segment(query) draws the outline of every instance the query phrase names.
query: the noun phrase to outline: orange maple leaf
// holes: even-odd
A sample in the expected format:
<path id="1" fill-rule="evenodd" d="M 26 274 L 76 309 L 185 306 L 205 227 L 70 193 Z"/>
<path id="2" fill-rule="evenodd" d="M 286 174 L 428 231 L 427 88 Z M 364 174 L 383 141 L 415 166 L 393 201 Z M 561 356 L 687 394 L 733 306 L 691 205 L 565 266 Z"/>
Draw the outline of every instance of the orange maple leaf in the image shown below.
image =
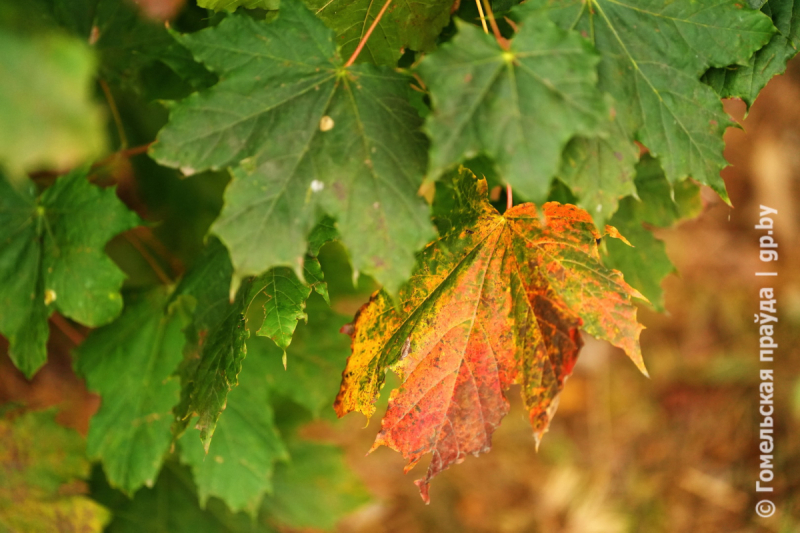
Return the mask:
<path id="1" fill-rule="evenodd" d="M 371 416 L 388 367 L 400 377 L 403 386 L 391 393 L 388 409 L 373 448 L 386 444 L 408 458 L 407 473 L 427 452 L 433 455 L 426 477 L 416 482 L 426 503 L 430 479 L 451 465 L 490 449 L 492 434 L 510 408 L 503 392 L 516 382 L 522 385 L 522 394 L 538 445 L 556 409 L 558 397 L 573 368 L 582 343 L 579 328 L 622 348 L 645 374 L 638 338 L 643 327 L 637 322 L 632 297 L 645 298 L 622 280 L 622 274 L 601 265 L 597 245 L 599 235 L 589 214 L 578 207 L 551 202 L 543 205 L 541 218 L 534 204 L 517 205 L 501 215 L 487 202 L 487 184 L 463 169 L 454 186 L 458 204 L 450 216 L 450 231 L 424 249 L 416 270 L 401 292 L 399 310 L 384 291 L 378 292 L 360 309 L 349 331 L 353 345 L 334 407 L 340 417 L 353 410 Z M 607 235 L 619 236 L 615 229 L 607 228 Z"/>

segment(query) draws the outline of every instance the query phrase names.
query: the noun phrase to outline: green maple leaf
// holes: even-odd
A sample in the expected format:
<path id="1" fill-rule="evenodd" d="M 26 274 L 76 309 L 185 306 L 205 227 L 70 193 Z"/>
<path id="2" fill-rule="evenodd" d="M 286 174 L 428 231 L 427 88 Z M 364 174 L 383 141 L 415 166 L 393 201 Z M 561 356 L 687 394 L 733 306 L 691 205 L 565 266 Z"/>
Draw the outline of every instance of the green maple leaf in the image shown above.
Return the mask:
<path id="1" fill-rule="evenodd" d="M 701 211 L 699 187 L 689 179 L 673 185 L 668 182 L 658 161 L 648 155 L 638 164 L 635 182 L 638 199 L 631 196 L 624 198 L 620 203 L 619 208 L 609 222 L 623 234 L 633 246 L 628 246 L 613 239 L 606 240 L 607 254 L 606 265 L 622 272 L 626 281 L 642 293 L 657 310 L 664 311 L 664 297 L 661 285 L 663 278 L 676 270 L 666 253 L 664 243 L 658 239 L 643 224 L 653 227 L 670 227 L 681 219 L 695 217 Z"/>
<path id="2" fill-rule="evenodd" d="M 111 518 L 107 510 L 85 495 L 86 487 L 81 480 L 88 477 L 90 465 L 85 455 L 85 441 L 76 431 L 59 426 L 54 420 L 54 411 L 25 413 L 12 419 L 0 419 L 0 530 L 9 532 L 48 533 L 55 531 L 79 531 L 89 533 L 100 533 Z"/>
<path id="3" fill-rule="evenodd" d="M 200 432 L 200 437 L 207 452 L 219 418 L 226 405 L 228 393 L 238 385 L 238 378 L 246 353 L 245 341 L 249 336 L 244 315 L 244 296 L 240 294 L 235 303 L 228 308 L 227 315 L 210 331 L 196 352 L 190 349 L 179 373 L 182 381 L 181 401 L 175 411 L 177 419 L 174 431 L 179 434 L 185 430 L 195 413 L 199 416 L 195 426 Z"/>
<path id="4" fill-rule="evenodd" d="M 317 415 L 324 404 L 330 405 L 336 393 L 337 381 L 349 344 L 346 337 L 338 333 L 338 327 L 344 320 L 327 320 L 332 313 L 320 295 L 313 305 L 312 321 L 309 326 L 300 325 L 295 342 L 287 348 L 291 363 L 287 371 L 281 365 L 280 348 L 271 342 L 256 338 L 247 343 L 255 351 L 246 349 L 244 342 L 247 338 L 245 315 L 253 302 L 251 295 L 269 288 L 272 271 L 247 282 L 232 305 L 227 300 L 228 280 L 231 269 L 226 250 L 217 242 L 212 242 L 203 261 L 186 276 L 176 291 L 182 297 L 193 296 L 197 303 L 188 353 L 180 373 L 184 382 L 183 401 L 175 410 L 179 420 L 175 429 L 179 433 L 192 423 L 194 414 L 198 415 L 195 427 L 200 429 L 201 445 L 193 434 L 181 437 L 181 457 L 193 468 L 202 506 L 213 496 L 221 498 L 234 510 L 244 509 L 253 514 L 265 493 L 274 493 L 271 477 L 274 462 L 287 459 L 286 451 L 274 425 L 269 399 L 270 391 L 287 395 Z M 320 246 L 336 234 L 334 226 L 322 224 L 315 229 L 310 240 L 309 255 L 318 253 Z M 325 324 L 322 332 L 316 327 Z"/>
<path id="5" fill-rule="evenodd" d="M 141 90 L 148 80 L 144 71 L 158 63 L 167 66 L 185 85 L 184 93 L 209 86 L 214 83 L 214 76 L 193 60 L 188 50 L 179 44 L 163 24 L 144 17 L 135 4 L 124 0 L 42 0 L 54 22 L 87 42 L 96 50 L 99 61 L 99 74 L 102 79 L 136 90 Z M 156 94 L 149 96 L 157 96 L 162 87 L 156 87 Z"/>
<path id="6" fill-rule="evenodd" d="M 562 31 L 545 17 L 528 17 L 521 21 L 519 31 L 512 40 L 508 51 L 502 49 L 493 38 L 474 26 L 459 23 L 457 37 L 420 62 L 419 73 L 430 89 L 433 111 L 426 121 L 426 128 L 432 140 L 431 155 L 431 175 L 437 176 L 454 164 L 482 153 L 492 157 L 504 179 L 526 198 L 539 201 L 545 198 L 552 178 L 557 172 L 562 149 L 575 134 L 592 135 L 598 132 L 598 125 L 605 119 L 606 109 L 603 99 L 596 89 L 596 66 L 598 57 L 580 37 Z"/>
<path id="7" fill-rule="evenodd" d="M 154 486 L 142 489 L 130 500 L 109 487 L 102 476 L 93 476 L 92 496 L 113 511 L 113 520 L 105 530 L 109 533 L 275 533 L 274 523 L 288 525 L 294 529 L 301 528 L 332 529 L 342 517 L 367 501 L 367 493 L 360 481 L 345 464 L 341 450 L 331 445 L 294 440 L 289 446 L 294 462 L 279 464 L 274 477 L 275 489 L 274 496 L 266 496 L 256 520 L 243 513 L 232 514 L 218 498 L 210 498 L 204 508 L 200 507 L 191 474 L 188 469 L 172 462 L 166 462 Z"/>
<path id="8" fill-rule="evenodd" d="M 88 453 L 91 458 L 100 460 L 111 484 L 130 494 L 144 484 L 152 487 L 171 442 L 172 407 L 179 401 L 179 383 L 172 376 L 181 359 L 181 353 L 185 340 L 182 331 L 188 320 L 184 299 L 173 302 L 165 313 L 166 295 L 159 290 L 127 304 L 121 318 L 111 324 L 94 331 L 77 350 L 76 370 L 86 378 L 88 388 L 100 394 L 102 398 L 100 410 L 91 418 L 88 439 Z"/>
<path id="9" fill-rule="evenodd" d="M 702 79 L 714 88 L 722 98 L 741 97 L 750 107 L 755 100 L 758 94 L 772 77 L 784 72 L 788 61 L 797 54 L 800 43 L 800 6 L 796 0 L 770 0 L 765 2 L 749 2 L 754 9 L 759 9 L 771 18 L 777 30 L 769 42 L 757 52 L 747 65 L 731 65 L 725 68 L 711 68 Z"/>
<path id="10" fill-rule="evenodd" d="M 177 437 L 184 433 L 196 414 L 199 418 L 194 427 L 200 431 L 200 437 L 207 452 L 219 418 L 226 405 L 228 393 L 238 385 L 238 377 L 247 352 L 245 342 L 249 335 L 245 318 L 247 301 L 243 293 L 250 288 L 249 282 L 243 289 L 231 305 L 226 296 L 230 272 L 221 285 L 204 284 L 203 280 L 212 281 L 215 271 L 201 263 L 200 268 L 190 272 L 177 289 L 175 294 L 184 294 L 194 298 L 196 303 L 194 317 L 186 331 L 187 341 L 184 356 L 177 373 L 181 381 L 180 402 L 174 407 L 175 419 L 171 430 Z M 226 250 L 218 242 L 213 252 L 217 257 L 205 264 L 222 264 L 232 271 Z M 207 313 L 204 309 L 214 310 Z"/>
<path id="11" fill-rule="evenodd" d="M 26 172 L 46 168 L 62 170 L 74 167 L 103 153 L 106 148 L 105 122 L 101 109 L 92 100 L 92 85 L 96 69 L 96 57 L 87 45 L 79 40 L 58 34 L 43 33 L 31 36 L 22 36 L 0 27 L 0 99 L 0 116 L 2 120 L 0 131 L 0 163 L 14 181 L 20 181 Z"/>
<path id="12" fill-rule="evenodd" d="M 241 16 L 230 15 L 219 26 L 181 37 L 183 42 L 201 62 L 221 76 L 221 82 L 172 106 L 169 120 L 150 152 L 163 165 L 182 168 L 186 175 L 207 169 L 232 168 L 233 180 L 226 190 L 224 209 L 212 228 L 230 250 L 234 268 L 234 290 L 243 277 L 261 274 L 274 266 L 290 266 L 300 274 L 306 239 L 323 211 L 336 218 L 342 241 L 349 249 L 355 269 L 371 273 L 393 292 L 412 269 L 415 252 L 433 235 L 427 208 L 416 195 L 426 164 L 427 141 L 419 130 L 420 120 L 407 98 L 407 79 L 391 70 L 364 65 L 344 69 L 335 49 L 332 32 L 303 7 L 292 2 L 282 7 L 278 20 L 270 25 Z"/>
<path id="13" fill-rule="evenodd" d="M 298 322 L 307 319 L 305 311 L 305 303 L 311 292 L 311 287 L 299 279 L 291 268 L 277 266 L 258 278 L 262 283 L 252 285 L 250 302 L 261 294 L 267 296 L 263 306 L 265 313 L 264 321 L 258 330 L 257 335 L 271 338 L 281 348 L 285 350 L 289 345 Z M 314 257 L 306 260 L 304 269 L 308 275 L 323 274 L 318 262 Z M 325 286 L 323 281 L 320 287 Z"/>
<path id="14" fill-rule="evenodd" d="M 341 449 L 332 445 L 298 440 L 291 442 L 289 449 L 292 460 L 277 466 L 274 477 L 274 493 L 266 497 L 262 506 L 262 512 L 273 521 L 289 526 L 293 529 L 303 529 L 312 528 L 326 530 L 332 530 L 340 519 L 368 501 L 368 493 L 359 479 L 346 464 Z"/>
<path id="15" fill-rule="evenodd" d="M 366 61 L 379 65 L 395 65 L 400 57 L 403 48 L 426 52 L 433 49 L 438 35 L 450 20 L 451 0 L 424 0 L 413 2 L 398 2 L 390 5 L 379 22 L 356 60 L 362 62 Z M 370 0 L 304 0 L 307 6 L 331 28 L 336 32 L 336 42 L 340 49 L 343 57 L 350 57 L 372 24 L 384 5 L 384 1 L 378 2 Z"/>
<path id="16" fill-rule="evenodd" d="M 301 319 L 306 321 L 305 304 L 311 293 L 312 289 L 320 295 L 330 304 L 328 292 L 321 266 L 317 257 L 323 244 L 336 238 L 337 232 L 333 220 L 327 218 L 318 224 L 309 236 L 309 247 L 303 262 L 304 281 L 299 280 L 293 269 L 286 267 L 276 267 L 254 280 L 248 296 L 249 306 L 259 294 L 267 297 L 263 304 L 264 319 L 256 334 L 260 336 L 269 337 L 284 351 L 289 345 L 298 323 Z"/>
<path id="17" fill-rule="evenodd" d="M 188 344 L 185 358 L 178 373 L 182 382 L 181 401 L 175 410 L 177 420 L 173 428 L 176 435 L 184 432 L 194 414 L 200 415 L 196 427 L 207 450 L 220 417 L 225 408 L 227 395 L 238 383 L 238 377 L 247 352 L 245 342 L 249 336 L 249 327 L 245 318 L 254 302 L 264 295 L 264 318 L 256 335 L 270 337 L 282 350 L 288 348 L 299 319 L 305 319 L 305 302 L 313 289 L 328 302 L 328 295 L 321 268 L 316 257 L 322 245 L 335 237 L 336 229 L 331 219 L 325 219 L 310 233 L 308 250 L 305 259 L 305 282 L 300 281 L 292 270 L 284 267 L 276 267 L 262 275 L 247 281 L 241 288 L 233 303 L 228 302 L 228 291 L 232 270 L 227 250 L 216 239 L 211 242 L 198 266 L 190 271 L 176 290 L 176 295 L 188 295 L 196 302 L 193 320 L 187 331 Z"/>
<path id="18" fill-rule="evenodd" d="M 675 183 L 689 176 L 714 188 L 718 193 L 727 198 L 719 172 L 725 165 L 722 135 L 726 127 L 732 125 L 715 93 L 698 79 L 710 67 L 746 63 L 751 55 L 771 38 L 774 29 L 768 17 L 727 0 L 713 0 L 708 2 L 651 0 L 625 3 L 614 0 L 534 0 L 525 7 L 535 16 L 542 8 L 562 27 L 577 30 L 594 44 L 602 58 L 598 68 L 598 87 L 614 96 L 616 117 L 628 133 L 627 138 L 639 140 L 659 157 L 670 182 Z"/>
<path id="19" fill-rule="evenodd" d="M 181 398 L 174 410 L 176 419 L 173 425 L 173 433 L 178 437 L 186 430 L 195 412 L 200 414 L 201 428 L 210 428 L 210 435 L 203 429 L 201 434 L 207 447 L 220 412 L 224 407 L 228 391 L 235 387 L 242 361 L 246 353 L 244 342 L 248 335 L 244 325 L 244 300 L 240 297 L 231 304 L 227 296 L 233 269 L 227 251 L 218 239 L 212 238 L 197 263 L 184 277 L 176 289 L 174 297 L 190 298 L 194 305 L 191 322 L 185 330 L 187 343 L 184 350 L 184 357 L 177 372 L 181 381 Z M 229 370 L 216 373 L 215 368 Z"/>
<path id="20" fill-rule="evenodd" d="M 271 493 L 273 466 L 276 461 L 288 460 L 288 453 L 274 424 L 274 416 L 269 401 L 269 390 L 267 386 L 267 375 L 273 370 L 267 358 L 259 354 L 250 354 L 243 366 L 244 370 L 239 380 L 239 386 L 228 395 L 224 415 L 220 418 L 207 454 L 202 445 L 194 435 L 185 434 L 181 440 L 181 456 L 183 461 L 191 465 L 198 491 L 201 506 L 205 507 L 210 496 L 218 496 L 233 511 L 247 510 L 249 514 L 254 515 L 265 493 Z"/>
<path id="21" fill-rule="evenodd" d="M 229 305 L 228 291 L 233 270 L 227 250 L 219 240 L 212 236 L 203 252 L 191 269 L 182 278 L 175 291 L 173 299 L 182 296 L 189 296 L 194 299 L 195 305 L 190 326 L 186 330 L 188 341 L 195 345 L 199 344 L 201 336 L 205 336 L 227 316 Z"/>
<path id="22" fill-rule="evenodd" d="M 257 523 L 243 513 L 234 514 L 218 499 L 212 498 L 204 508 L 200 507 L 191 474 L 187 468 L 170 461 L 166 462 L 153 487 L 140 489 L 131 500 L 112 489 L 100 475 L 93 476 L 92 485 L 92 496 L 113 511 L 113 519 L 106 529 L 106 533 L 274 533 L 275 530 L 262 522 Z"/>
<path id="23" fill-rule="evenodd" d="M 571 140 L 564 150 L 562 162 L 558 177 L 566 184 L 577 198 L 576 204 L 592 214 L 596 226 L 601 229 L 616 211 L 621 198 L 635 193 L 634 176 L 634 167 L 639 157 L 639 149 L 628 137 L 619 121 L 614 120 L 606 123 L 607 130 L 603 136 L 591 137 L 577 137 Z"/>
<path id="24" fill-rule="evenodd" d="M 217 11 L 234 11 L 239 7 L 250 9 L 278 10 L 280 6 L 280 0 L 198 0 L 198 6 Z"/>
<path id="25" fill-rule="evenodd" d="M 15 364 L 30 378 L 46 360 L 47 318 L 55 310 L 83 324 L 94 327 L 108 323 L 120 313 L 123 305 L 119 290 L 126 275 L 103 252 L 104 245 L 115 235 L 136 226 L 140 219 L 120 202 L 113 189 L 101 189 L 89 183 L 85 171 L 75 171 L 56 180 L 55 184 L 36 198 L 32 183 L 24 183 L 21 191 L 16 189 L 0 176 L 0 280 L 0 330 L 10 341 L 10 355 Z"/>

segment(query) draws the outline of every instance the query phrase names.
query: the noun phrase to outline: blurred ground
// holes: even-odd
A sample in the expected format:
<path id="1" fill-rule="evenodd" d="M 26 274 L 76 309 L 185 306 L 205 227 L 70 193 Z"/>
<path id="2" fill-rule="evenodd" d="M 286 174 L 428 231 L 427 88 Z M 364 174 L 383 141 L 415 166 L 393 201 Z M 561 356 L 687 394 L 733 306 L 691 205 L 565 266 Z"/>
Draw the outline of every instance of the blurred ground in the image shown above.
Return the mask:
<path id="1" fill-rule="evenodd" d="M 353 414 L 336 424 L 321 421 L 306 429 L 307 434 L 331 439 L 346 447 L 351 464 L 375 495 L 375 501 L 339 524 L 342 533 L 484 532 L 489 533 L 748 533 L 800 531 L 800 277 L 798 242 L 800 223 L 800 61 L 795 60 L 787 74 L 772 81 L 758 99 L 745 121 L 742 102 L 728 101 L 727 109 L 745 128 L 728 130 L 726 156 L 733 166 L 723 172 L 735 209 L 727 206 L 709 190 L 704 191 L 705 209 L 697 219 L 660 233 L 680 274 L 665 281 L 668 313 L 659 314 L 643 309 L 643 349 L 652 379 L 643 378 L 619 350 L 589 339 L 561 400 L 559 410 L 538 452 L 516 391 L 511 391 L 512 410 L 495 435 L 493 451 L 478 458 L 471 457 L 438 477 L 431 486 L 432 505 L 424 506 L 412 482 L 428 467 L 424 463 L 404 477 L 401 456 L 385 448 L 365 457 L 379 426 L 380 412 L 365 430 L 362 417 Z M 758 308 L 758 288 L 774 281 L 780 315 L 776 372 L 776 516 L 759 519 L 752 510 L 759 499 L 754 490 L 758 467 L 758 338 L 752 315 Z M 84 432 L 98 402 L 70 372 L 69 350 L 84 332 L 54 323 L 50 343 L 51 361 L 29 385 L 12 369 L 7 358 L 0 359 L 0 401 L 21 400 L 35 408 L 61 403 L 60 422 Z M 758 269 L 758 233 L 753 230 L 760 203 L 777 209 L 777 237 L 780 243 L 779 278 L 766 281 L 753 275 Z M 350 308 L 358 303 L 339 302 Z"/>

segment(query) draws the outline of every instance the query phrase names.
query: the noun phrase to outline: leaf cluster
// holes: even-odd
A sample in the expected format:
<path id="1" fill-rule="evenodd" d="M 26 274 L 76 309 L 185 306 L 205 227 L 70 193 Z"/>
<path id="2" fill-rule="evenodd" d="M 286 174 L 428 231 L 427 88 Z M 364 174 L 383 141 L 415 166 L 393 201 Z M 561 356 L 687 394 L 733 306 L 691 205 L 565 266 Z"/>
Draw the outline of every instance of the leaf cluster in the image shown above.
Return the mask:
<path id="1" fill-rule="evenodd" d="M 337 449 L 297 438 L 298 424 L 327 413 L 339 387 L 336 411 L 372 413 L 388 368 L 402 377 L 377 442 L 402 451 L 413 466 L 426 451 L 437 456 L 420 488 L 426 498 L 429 478 L 469 453 L 484 452 L 508 405 L 502 391 L 519 382 L 535 433 L 544 434 L 581 346 L 579 329 L 618 345 L 643 369 L 633 299 L 663 309 L 662 279 L 674 269 L 652 227 L 667 227 L 700 212 L 699 186 L 710 186 L 726 201 L 722 134 L 731 123 L 720 98 L 740 97 L 748 104 L 797 51 L 798 31 L 796 0 L 756 2 L 667 0 L 547 0 L 376 2 L 361 0 L 202 0 L 164 25 L 123 0 L 13 0 L 0 9 L 0 228 L 0 328 L 15 366 L 30 378 L 46 362 L 50 317 L 76 335 L 75 369 L 103 400 L 91 422 L 85 454 L 103 465 L 93 476 L 92 495 L 114 512 L 109 531 L 268 531 L 279 525 L 326 528 L 364 500 L 363 489 L 344 467 Z M 360 276 L 381 286 L 348 327 L 337 311 L 366 295 L 352 286 Z M 168 516 L 153 512 L 163 498 L 175 499 Z"/>

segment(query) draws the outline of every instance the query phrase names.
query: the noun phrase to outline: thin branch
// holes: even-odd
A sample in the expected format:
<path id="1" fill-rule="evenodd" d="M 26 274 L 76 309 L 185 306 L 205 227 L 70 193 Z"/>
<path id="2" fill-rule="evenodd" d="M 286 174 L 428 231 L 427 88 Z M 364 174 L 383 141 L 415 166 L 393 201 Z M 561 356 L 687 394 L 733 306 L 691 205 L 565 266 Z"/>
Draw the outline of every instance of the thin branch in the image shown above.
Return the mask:
<path id="1" fill-rule="evenodd" d="M 111 154 L 105 158 L 93 164 L 93 167 L 98 167 L 108 163 L 115 159 L 120 157 L 124 158 L 128 158 L 145 153 L 154 142 L 151 142 L 146 144 L 138 146 L 117 151 Z"/>
<path id="2" fill-rule="evenodd" d="M 173 281 L 164 271 L 153 256 L 150 253 L 134 233 L 129 231 L 123 234 L 126 240 L 140 253 L 159 279 L 164 285 L 171 285 Z"/>
<path id="3" fill-rule="evenodd" d="M 80 345 L 86 337 L 77 330 L 62 316 L 58 313 L 53 313 L 50 317 L 50 321 L 76 346 Z"/>
<path id="4" fill-rule="evenodd" d="M 117 130 L 120 141 L 121 150 L 127 149 L 128 143 L 127 139 L 119 112 L 112 94 L 108 85 L 102 78 L 99 81 L 112 114 Z"/>
<path id="5" fill-rule="evenodd" d="M 509 45 L 508 40 L 503 37 L 502 36 L 497 25 L 489 0 L 482 0 L 486 12 L 494 35 L 499 45 L 505 50 L 509 50 Z"/>
<path id="6" fill-rule="evenodd" d="M 513 205 L 513 199 L 512 188 L 510 184 L 507 184 L 506 187 L 507 200 L 506 205 L 506 210 L 512 209 Z"/>
<path id="7" fill-rule="evenodd" d="M 506 16 L 503 17 L 507 24 L 511 27 L 515 34 L 519 32 L 519 30 L 518 26 L 513 20 Z"/>
<path id="8" fill-rule="evenodd" d="M 370 27 L 364 35 L 353 53 L 344 66 L 344 68 L 350 67 L 355 61 L 377 25 L 390 4 L 392 0 L 387 0 Z"/>
<path id="9" fill-rule="evenodd" d="M 412 70 L 408 72 L 418 83 L 420 87 L 424 90 L 423 91 L 427 92 L 427 87 L 423 80 L 422 79 L 415 71 Z"/>
<path id="10" fill-rule="evenodd" d="M 489 32 L 486 21 L 486 18 L 481 4 L 481 0 L 475 0 L 479 14 L 482 25 L 483 28 L 485 33 L 488 34 Z"/>
<path id="11" fill-rule="evenodd" d="M 146 153 L 149 148 L 153 143 L 153 141 L 149 142 L 149 143 L 142 145 L 122 150 L 117 152 L 116 155 L 127 158 Z"/>

